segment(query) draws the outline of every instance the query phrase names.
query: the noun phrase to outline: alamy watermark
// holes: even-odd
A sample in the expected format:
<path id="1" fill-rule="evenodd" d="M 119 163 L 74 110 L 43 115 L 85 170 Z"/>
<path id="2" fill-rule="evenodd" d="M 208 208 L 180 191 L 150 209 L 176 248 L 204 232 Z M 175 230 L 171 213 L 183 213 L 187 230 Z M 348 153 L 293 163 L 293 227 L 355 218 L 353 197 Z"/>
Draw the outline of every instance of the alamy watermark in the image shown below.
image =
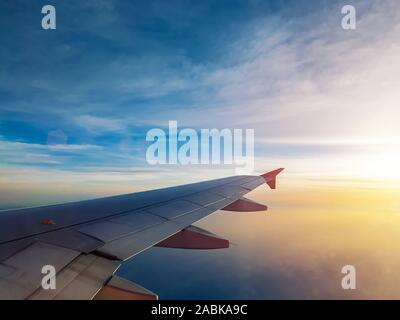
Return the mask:
<path id="1" fill-rule="evenodd" d="M 356 30 L 356 8 L 352 5 L 345 5 L 341 7 L 341 12 L 343 16 L 341 20 L 341 25 L 344 30 Z M 43 16 L 41 21 L 41 25 L 44 30 L 56 30 L 56 10 L 55 6 L 46 4 L 42 7 L 41 12 L 44 16 Z"/>
<path id="2" fill-rule="evenodd" d="M 341 12 L 344 15 L 341 22 L 342 28 L 345 30 L 355 30 L 357 26 L 356 23 L 356 8 L 352 5 L 346 5 L 342 7 Z"/>
<path id="3" fill-rule="evenodd" d="M 41 284 L 43 289 L 46 290 L 55 290 L 56 288 L 56 270 L 54 266 L 52 265 L 44 265 L 42 268 L 41 272 L 43 275 Z"/>
<path id="4" fill-rule="evenodd" d="M 342 267 L 341 273 L 345 275 L 342 279 L 341 283 L 342 289 L 347 290 L 355 290 L 356 288 L 356 270 L 355 266 L 351 265 L 346 265 Z"/>
<path id="5" fill-rule="evenodd" d="M 189 128 L 178 130 L 178 126 L 177 121 L 169 121 L 168 126 L 168 132 L 160 128 L 154 128 L 148 131 L 146 137 L 146 141 L 153 143 L 147 148 L 146 157 L 147 162 L 151 165 L 177 164 L 184 165 L 206 165 L 210 164 L 215 165 L 234 165 L 236 174 L 248 174 L 253 172 L 254 168 L 254 129 L 230 129 L 226 128 L 220 130 L 215 128 L 211 129 L 201 129 L 197 132 L 195 129 Z"/>
<path id="6" fill-rule="evenodd" d="M 46 5 L 42 7 L 41 13 L 44 14 L 43 19 L 42 17 L 41 25 L 44 30 L 55 30 L 56 28 L 56 10 L 54 6 L 52 5 Z"/>

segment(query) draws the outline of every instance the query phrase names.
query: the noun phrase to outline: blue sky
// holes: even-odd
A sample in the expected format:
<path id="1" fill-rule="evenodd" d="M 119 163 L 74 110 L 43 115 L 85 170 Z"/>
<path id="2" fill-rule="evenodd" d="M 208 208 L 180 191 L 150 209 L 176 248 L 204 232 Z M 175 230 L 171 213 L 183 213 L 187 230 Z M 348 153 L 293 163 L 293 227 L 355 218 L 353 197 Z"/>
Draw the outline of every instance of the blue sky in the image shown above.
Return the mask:
<path id="1" fill-rule="evenodd" d="M 57 11 L 57 30 L 47 31 L 41 29 L 41 8 L 47 1 L 3 1 L 0 6 L 0 139 L 2 187 L 10 189 L 10 183 L 21 183 L 17 189 L 24 189 L 23 184 L 47 183 L 65 183 L 64 190 L 87 183 L 86 190 L 94 190 L 92 185 L 105 183 L 104 193 L 126 191 L 135 184 L 145 188 L 233 173 L 232 169 L 216 168 L 198 168 L 188 176 L 188 168 L 172 167 L 152 168 L 145 161 L 145 134 L 150 128 L 167 126 L 169 120 L 178 120 L 179 127 L 208 128 L 254 128 L 256 133 L 256 169 L 260 171 L 276 166 L 290 166 L 293 174 L 309 174 L 312 167 L 319 176 L 334 171 L 351 171 L 355 160 L 348 153 L 356 154 L 357 167 L 363 167 L 367 154 L 398 144 L 399 130 L 396 118 L 398 93 L 399 50 L 397 42 L 399 23 L 398 5 L 396 1 L 351 1 L 357 7 L 358 27 L 354 32 L 341 29 L 341 7 L 349 1 L 158 1 L 97 1 L 86 3 L 79 1 L 51 1 Z M 126 187 L 119 189 L 110 187 L 117 182 Z M 162 173 L 154 180 L 154 170 Z"/>

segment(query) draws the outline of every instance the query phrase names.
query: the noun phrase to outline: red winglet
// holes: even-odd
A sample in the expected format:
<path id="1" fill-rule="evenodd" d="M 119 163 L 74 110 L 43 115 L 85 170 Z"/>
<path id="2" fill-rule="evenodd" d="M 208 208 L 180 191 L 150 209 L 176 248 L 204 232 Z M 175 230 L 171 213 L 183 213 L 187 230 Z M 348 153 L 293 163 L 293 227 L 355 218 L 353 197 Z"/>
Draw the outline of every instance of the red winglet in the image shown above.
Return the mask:
<path id="1" fill-rule="evenodd" d="M 280 168 L 275 170 L 274 170 L 270 172 L 266 173 L 260 176 L 264 178 L 266 182 L 272 190 L 276 188 L 276 176 L 281 172 L 285 169 L 284 168 Z"/>

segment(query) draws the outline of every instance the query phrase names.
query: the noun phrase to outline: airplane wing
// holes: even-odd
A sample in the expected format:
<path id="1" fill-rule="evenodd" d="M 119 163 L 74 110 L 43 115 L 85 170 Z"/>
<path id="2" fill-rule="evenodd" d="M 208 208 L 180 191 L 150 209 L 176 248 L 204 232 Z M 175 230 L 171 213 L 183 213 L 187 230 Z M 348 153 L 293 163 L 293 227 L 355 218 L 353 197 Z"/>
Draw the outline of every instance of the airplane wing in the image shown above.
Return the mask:
<path id="1" fill-rule="evenodd" d="M 205 249 L 225 248 L 229 246 L 229 241 L 190 225 L 218 210 L 241 211 L 254 211 L 267 210 L 266 206 L 247 199 L 242 196 L 264 183 L 275 189 L 276 185 L 276 176 L 284 169 L 278 169 L 259 176 L 237 176 L 162 189 L 63 204 L 13 210 L 0 211 L 0 299 L 157 299 L 157 295 L 134 283 L 115 275 L 116 271 L 122 262 L 153 246 L 174 248 Z M 45 275 L 43 266 L 52 266 L 56 272 L 56 289 L 46 289 L 41 285 Z"/>

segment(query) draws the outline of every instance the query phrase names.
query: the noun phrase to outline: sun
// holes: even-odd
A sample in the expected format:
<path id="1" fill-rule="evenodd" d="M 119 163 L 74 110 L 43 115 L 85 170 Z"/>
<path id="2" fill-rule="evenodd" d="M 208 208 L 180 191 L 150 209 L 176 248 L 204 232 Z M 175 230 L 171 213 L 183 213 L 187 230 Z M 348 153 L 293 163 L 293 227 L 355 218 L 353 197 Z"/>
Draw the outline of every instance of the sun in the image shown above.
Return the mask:
<path id="1" fill-rule="evenodd" d="M 374 179 L 385 180 L 400 180 L 400 151 L 398 151 L 398 146 L 392 146 L 390 150 L 385 150 L 381 152 L 374 152 L 368 155 L 363 162 L 363 167 L 361 168 L 363 175 Z"/>

